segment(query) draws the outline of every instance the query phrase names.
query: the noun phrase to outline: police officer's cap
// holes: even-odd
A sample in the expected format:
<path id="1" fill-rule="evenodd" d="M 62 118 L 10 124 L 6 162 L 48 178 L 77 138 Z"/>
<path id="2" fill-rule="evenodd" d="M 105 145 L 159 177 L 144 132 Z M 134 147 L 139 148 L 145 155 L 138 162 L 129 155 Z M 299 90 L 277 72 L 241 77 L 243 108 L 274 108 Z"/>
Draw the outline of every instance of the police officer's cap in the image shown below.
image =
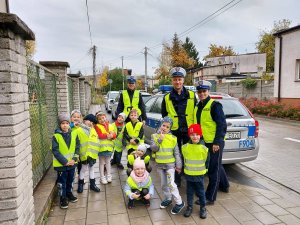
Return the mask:
<path id="1" fill-rule="evenodd" d="M 170 70 L 170 75 L 173 77 L 184 77 L 186 76 L 186 72 L 184 68 L 180 67 L 175 67 Z"/>
<path id="2" fill-rule="evenodd" d="M 212 85 L 209 81 L 204 80 L 200 80 L 197 85 L 196 88 L 198 90 L 210 90 L 210 89 Z"/>
<path id="3" fill-rule="evenodd" d="M 136 83 L 136 78 L 135 80 L 134 76 L 128 76 L 127 81 L 129 83 Z"/>

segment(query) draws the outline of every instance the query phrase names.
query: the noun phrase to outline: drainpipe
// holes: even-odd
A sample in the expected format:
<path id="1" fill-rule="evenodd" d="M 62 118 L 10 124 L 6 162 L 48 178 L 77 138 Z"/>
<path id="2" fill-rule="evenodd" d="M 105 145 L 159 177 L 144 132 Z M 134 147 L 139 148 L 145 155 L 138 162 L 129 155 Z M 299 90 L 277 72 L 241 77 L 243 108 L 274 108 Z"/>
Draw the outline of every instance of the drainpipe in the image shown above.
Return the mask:
<path id="1" fill-rule="evenodd" d="M 278 76 L 278 102 L 282 101 L 281 100 L 281 72 L 282 56 L 282 36 L 279 36 L 279 61 Z"/>

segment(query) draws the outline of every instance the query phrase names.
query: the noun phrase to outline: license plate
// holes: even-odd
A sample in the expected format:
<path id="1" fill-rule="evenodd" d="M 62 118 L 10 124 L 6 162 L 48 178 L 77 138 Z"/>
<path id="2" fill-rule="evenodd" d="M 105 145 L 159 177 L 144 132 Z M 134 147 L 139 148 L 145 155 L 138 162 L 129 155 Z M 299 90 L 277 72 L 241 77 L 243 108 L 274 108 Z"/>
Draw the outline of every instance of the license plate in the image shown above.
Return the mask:
<path id="1" fill-rule="evenodd" d="M 241 132 L 239 131 L 237 132 L 227 132 L 226 135 L 226 140 L 234 140 L 242 138 L 241 137 Z"/>
<path id="2" fill-rule="evenodd" d="M 239 148 L 254 148 L 255 146 L 255 140 L 253 139 L 243 139 L 245 140 L 240 140 L 239 143 Z"/>

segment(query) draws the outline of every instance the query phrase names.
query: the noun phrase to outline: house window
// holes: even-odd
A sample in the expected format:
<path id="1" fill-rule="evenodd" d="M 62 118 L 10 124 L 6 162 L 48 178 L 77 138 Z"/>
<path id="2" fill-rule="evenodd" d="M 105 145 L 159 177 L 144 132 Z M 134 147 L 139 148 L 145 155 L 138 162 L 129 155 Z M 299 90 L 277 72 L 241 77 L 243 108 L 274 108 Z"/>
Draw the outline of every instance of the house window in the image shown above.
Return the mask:
<path id="1" fill-rule="evenodd" d="M 296 80 L 298 80 L 299 82 L 300 78 L 300 59 L 297 59 L 296 62 Z"/>

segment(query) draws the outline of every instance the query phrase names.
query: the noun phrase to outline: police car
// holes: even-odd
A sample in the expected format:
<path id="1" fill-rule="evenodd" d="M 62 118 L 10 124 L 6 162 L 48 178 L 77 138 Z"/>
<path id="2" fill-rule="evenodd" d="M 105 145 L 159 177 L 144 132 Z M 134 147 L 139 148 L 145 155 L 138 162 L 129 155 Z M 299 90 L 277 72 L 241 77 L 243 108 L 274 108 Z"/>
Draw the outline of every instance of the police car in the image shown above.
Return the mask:
<path id="1" fill-rule="evenodd" d="M 259 150 L 259 142 L 258 138 L 259 124 L 250 111 L 236 98 L 231 97 L 226 94 L 210 92 L 210 97 L 216 101 L 219 101 L 223 105 L 223 109 L 226 117 L 227 126 L 227 130 L 224 150 L 223 153 L 223 164 L 228 164 L 242 162 L 251 161 L 257 158 Z M 146 103 L 147 120 L 144 128 L 145 140 L 148 144 L 151 138 L 151 134 L 155 133 L 160 126 L 161 116 L 161 107 L 164 94 L 158 94 L 148 99 Z"/>

